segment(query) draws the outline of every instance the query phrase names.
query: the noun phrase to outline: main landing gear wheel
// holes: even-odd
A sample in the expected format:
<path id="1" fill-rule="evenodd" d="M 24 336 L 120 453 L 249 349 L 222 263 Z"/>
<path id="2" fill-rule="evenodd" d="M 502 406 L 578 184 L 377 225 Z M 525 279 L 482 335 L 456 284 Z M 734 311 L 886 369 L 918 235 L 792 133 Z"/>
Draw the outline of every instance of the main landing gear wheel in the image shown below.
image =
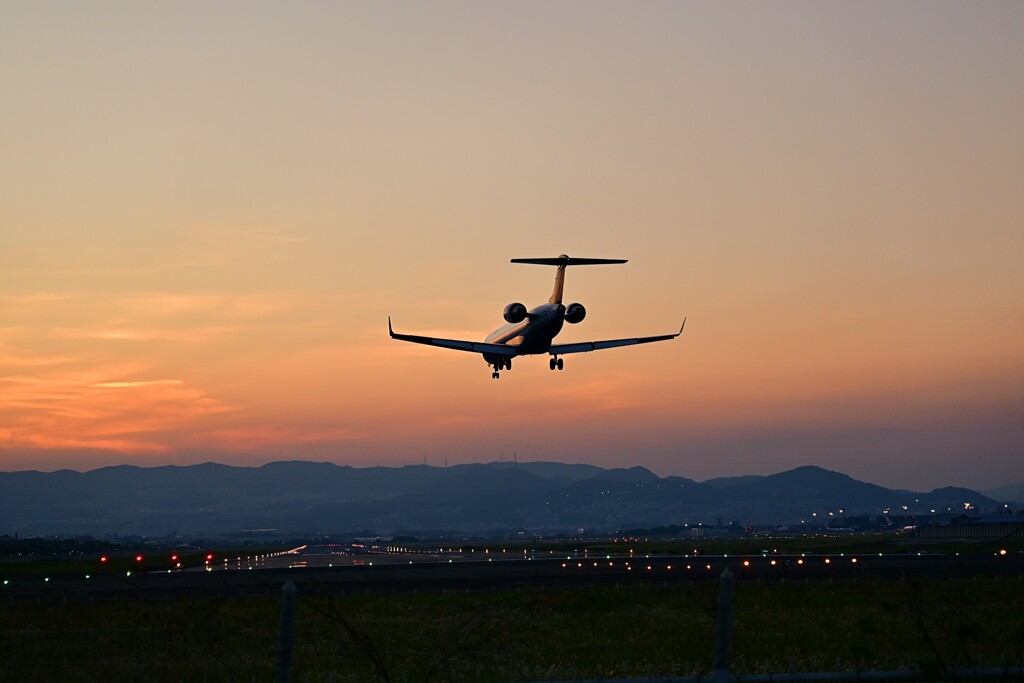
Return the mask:
<path id="1" fill-rule="evenodd" d="M 564 366 L 563 359 L 552 357 L 549 362 L 549 366 L 550 370 L 556 370 L 554 369 L 562 370 Z"/>
<path id="2" fill-rule="evenodd" d="M 492 372 L 492 378 L 495 379 L 499 379 L 500 376 L 498 372 L 497 371 L 493 371 L 495 372 Z"/>

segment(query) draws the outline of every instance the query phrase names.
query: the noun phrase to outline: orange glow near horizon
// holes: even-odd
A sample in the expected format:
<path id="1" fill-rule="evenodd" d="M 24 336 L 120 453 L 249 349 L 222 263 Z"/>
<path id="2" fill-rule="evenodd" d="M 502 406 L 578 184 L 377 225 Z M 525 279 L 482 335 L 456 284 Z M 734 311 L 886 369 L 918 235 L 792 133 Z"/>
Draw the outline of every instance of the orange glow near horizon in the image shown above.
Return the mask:
<path id="1" fill-rule="evenodd" d="M 0 190 L 0 470 L 221 462 L 250 465 L 296 457 L 356 465 L 451 464 L 517 458 L 645 467 L 698 480 L 817 464 L 880 484 L 920 489 L 939 485 L 992 486 L 1024 480 L 1024 280 L 1021 276 L 1024 156 L 1023 6 L 787 6 L 767 8 L 672 5 L 499 8 L 486 6 L 261 8 L 247 15 L 243 32 L 230 10 L 101 5 L 89 12 L 27 4 L 4 10 Z M 386 335 L 389 314 L 397 331 L 479 340 L 499 325 L 505 304 L 546 302 L 554 274 L 549 267 L 509 264 L 510 258 L 564 254 L 629 259 L 629 264 L 569 269 L 565 300 L 585 303 L 588 317 L 559 336 L 564 342 L 672 333 L 687 316 L 686 332 L 673 342 L 568 356 L 564 372 L 549 372 L 546 357 L 522 357 L 495 382 L 480 356 L 395 342 Z"/>

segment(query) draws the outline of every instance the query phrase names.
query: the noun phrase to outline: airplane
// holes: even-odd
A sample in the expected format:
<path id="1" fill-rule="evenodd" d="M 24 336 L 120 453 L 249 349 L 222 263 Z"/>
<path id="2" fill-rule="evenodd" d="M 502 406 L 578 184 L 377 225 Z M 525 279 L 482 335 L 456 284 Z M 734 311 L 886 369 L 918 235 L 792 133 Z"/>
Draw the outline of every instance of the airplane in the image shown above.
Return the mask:
<path id="1" fill-rule="evenodd" d="M 499 379 L 501 369 L 511 370 L 513 357 L 527 355 L 550 354 L 549 369 L 562 370 L 564 366 L 563 355 L 674 339 L 681 334 L 686 322 L 686 318 L 676 334 L 563 344 L 553 344 L 553 339 L 561 331 L 564 322 L 578 324 L 586 317 L 586 310 L 582 304 L 572 302 L 567 308 L 562 302 L 566 267 L 570 266 L 627 263 L 626 259 L 576 258 L 564 254 L 551 258 L 529 258 L 511 259 L 511 263 L 557 266 L 553 291 L 547 303 L 528 310 L 522 303 L 510 303 L 504 308 L 503 316 L 507 324 L 489 334 L 483 342 L 465 341 L 396 333 L 388 316 L 389 337 L 397 340 L 483 354 L 486 363 L 493 368 L 492 378 Z"/>

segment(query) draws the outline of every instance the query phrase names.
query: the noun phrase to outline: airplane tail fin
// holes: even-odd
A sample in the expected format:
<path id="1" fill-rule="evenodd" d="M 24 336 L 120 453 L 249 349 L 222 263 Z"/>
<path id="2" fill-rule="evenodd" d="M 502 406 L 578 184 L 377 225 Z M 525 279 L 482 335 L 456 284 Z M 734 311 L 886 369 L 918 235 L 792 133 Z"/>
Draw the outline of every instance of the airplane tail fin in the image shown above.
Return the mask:
<path id="1" fill-rule="evenodd" d="M 544 265 L 557 266 L 554 287 L 548 303 L 562 303 L 565 270 L 566 266 L 585 265 L 616 264 L 626 263 L 627 259 L 576 258 L 563 254 L 558 257 L 510 259 L 512 263 Z"/>

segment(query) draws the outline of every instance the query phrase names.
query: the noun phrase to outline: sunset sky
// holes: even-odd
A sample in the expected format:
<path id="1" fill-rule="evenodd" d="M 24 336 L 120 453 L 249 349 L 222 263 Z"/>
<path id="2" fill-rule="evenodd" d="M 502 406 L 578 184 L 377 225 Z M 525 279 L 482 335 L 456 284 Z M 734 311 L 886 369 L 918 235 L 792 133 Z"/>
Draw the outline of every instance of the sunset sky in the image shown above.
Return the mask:
<path id="1" fill-rule="evenodd" d="M 687 2 L 566 2 L 548 3 L 109 3 L 6 2 L 0 5 L 0 470 L 219 462 L 252 465 L 279 459 L 313 459 L 353 465 L 452 464 L 513 458 L 630 466 L 694 478 L 771 473 L 811 463 L 879 484 L 923 490 L 950 484 L 985 489 L 1024 479 L 1024 2 Z M 561 254 L 630 259 L 626 265 L 569 269 L 564 296 L 587 305 L 588 319 L 559 336 L 563 342 L 670 333 L 687 317 L 686 332 L 676 341 L 567 357 L 564 372 L 549 372 L 546 357 L 521 358 L 496 382 L 480 356 L 390 341 L 387 315 L 398 331 L 483 340 L 510 301 L 539 304 L 549 296 L 554 270 L 508 260 Z"/>

